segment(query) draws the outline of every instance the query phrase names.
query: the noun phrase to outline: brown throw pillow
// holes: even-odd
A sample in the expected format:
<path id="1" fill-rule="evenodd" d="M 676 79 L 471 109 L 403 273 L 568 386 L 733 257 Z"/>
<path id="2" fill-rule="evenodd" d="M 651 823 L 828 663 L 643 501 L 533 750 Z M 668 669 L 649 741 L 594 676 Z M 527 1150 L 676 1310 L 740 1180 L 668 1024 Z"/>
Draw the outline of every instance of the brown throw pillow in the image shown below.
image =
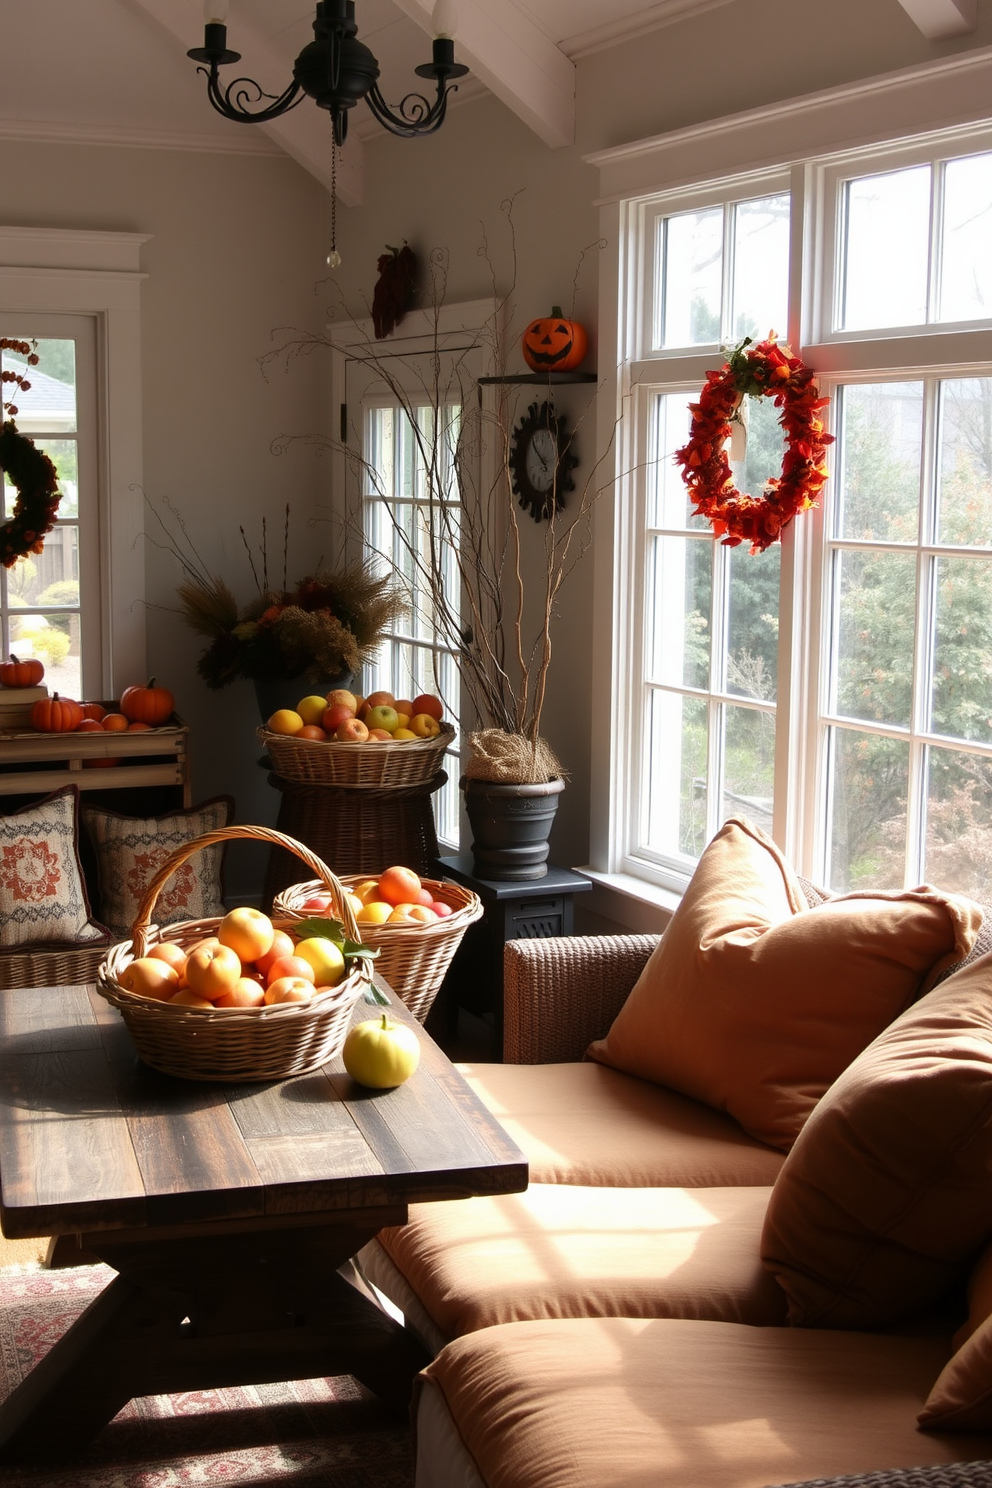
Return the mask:
<path id="1" fill-rule="evenodd" d="M 190 808 L 150 818 L 127 816 L 95 806 L 83 805 L 83 822 L 96 854 L 101 916 L 118 940 L 129 937 L 140 903 L 152 878 L 170 853 L 203 834 L 227 826 L 233 811 L 233 798 L 224 795 Z M 225 914 L 222 875 L 223 843 L 197 850 L 175 871 L 160 892 L 152 912 L 152 922 L 161 925 Z"/>
<path id="2" fill-rule="evenodd" d="M 707 847 L 670 924 L 607 1035 L 590 1046 L 587 1057 L 670 1087 L 732 1114 L 751 1135 L 787 1152 L 819 1099 L 850 1061 L 949 965 L 967 955 L 981 926 L 982 910 L 967 900 L 926 887 L 893 893 L 838 896 L 809 909 L 799 881 L 772 840 L 744 818 L 729 819 Z"/>
<path id="3" fill-rule="evenodd" d="M 77 850 L 78 789 L 71 784 L 30 805 L 0 817 L 0 945 L 7 948 L 32 944 L 92 944 L 108 940 L 107 930 L 92 921 Z"/>
<path id="4" fill-rule="evenodd" d="M 941 983 L 885 1030 L 836 1081 L 811 1115 L 775 1182 L 762 1237 L 762 1258 L 788 1294 L 790 1322 L 803 1326 L 868 1329 L 896 1324 L 945 1297 L 992 1234 L 992 956 L 985 956 Z"/>

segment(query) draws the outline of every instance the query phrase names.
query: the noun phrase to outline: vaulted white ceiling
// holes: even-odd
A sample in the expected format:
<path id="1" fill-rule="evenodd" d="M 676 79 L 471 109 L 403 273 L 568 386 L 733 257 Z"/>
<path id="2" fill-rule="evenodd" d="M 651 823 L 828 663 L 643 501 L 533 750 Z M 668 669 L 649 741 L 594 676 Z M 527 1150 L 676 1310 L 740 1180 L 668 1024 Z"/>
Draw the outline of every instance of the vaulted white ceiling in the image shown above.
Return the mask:
<path id="1" fill-rule="evenodd" d="M 211 148 L 288 153 L 326 185 L 330 177 L 330 124 L 323 111 L 303 106 L 265 127 L 228 122 L 209 109 L 201 80 L 184 53 L 202 41 L 203 0 L 4 0 L 0 57 L 0 136 Z M 574 137 L 575 59 L 698 13 L 732 4 L 734 0 L 458 0 L 457 55 L 472 71 L 459 87 L 460 99 L 492 92 L 551 148 L 568 145 Z M 230 0 L 229 43 L 244 56 L 239 71 L 277 94 L 290 79 L 293 60 L 312 35 L 313 0 Z M 432 0 L 356 0 L 359 35 L 379 60 L 383 91 L 392 102 L 417 84 L 412 68 L 430 57 Z M 897 0 L 930 41 L 963 34 L 975 28 L 977 0 Z M 379 127 L 364 109 L 355 109 L 339 167 L 338 190 L 346 203 L 361 199 L 363 140 L 378 134 Z"/>

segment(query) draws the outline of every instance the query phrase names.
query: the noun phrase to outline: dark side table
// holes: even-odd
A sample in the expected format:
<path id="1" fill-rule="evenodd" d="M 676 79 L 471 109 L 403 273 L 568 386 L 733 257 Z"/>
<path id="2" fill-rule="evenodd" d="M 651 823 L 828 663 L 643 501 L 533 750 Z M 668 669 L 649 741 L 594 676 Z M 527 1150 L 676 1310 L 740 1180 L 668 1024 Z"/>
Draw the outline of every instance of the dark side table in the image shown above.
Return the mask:
<path id="1" fill-rule="evenodd" d="M 493 880 L 476 877 L 472 855 L 438 857 L 433 867 L 438 877 L 447 877 L 478 894 L 484 907 L 483 917 L 468 928 L 448 970 L 437 999 L 438 1017 L 447 1017 L 452 1033 L 460 1006 L 480 1017 L 492 1012 L 494 1022 L 494 1057 L 501 1060 L 503 1043 L 503 946 L 511 939 L 568 935 L 574 932 L 574 896 L 591 888 L 591 881 L 577 873 L 549 865 L 547 874 L 539 880 Z"/>

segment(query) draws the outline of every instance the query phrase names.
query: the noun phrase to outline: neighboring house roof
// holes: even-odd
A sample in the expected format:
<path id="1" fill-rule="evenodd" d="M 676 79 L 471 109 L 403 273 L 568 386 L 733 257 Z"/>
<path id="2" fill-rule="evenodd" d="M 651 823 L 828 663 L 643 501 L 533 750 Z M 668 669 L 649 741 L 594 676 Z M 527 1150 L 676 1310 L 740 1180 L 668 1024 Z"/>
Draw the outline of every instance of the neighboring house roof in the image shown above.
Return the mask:
<path id="1" fill-rule="evenodd" d="M 74 428 L 76 416 L 76 401 L 75 388 L 44 373 L 37 367 L 29 369 L 30 388 L 23 390 L 8 383 L 4 385 L 4 401 L 11 400 L 19 410 L 15 418 L 26 424 L 29 420 L 37 428 Z M 4 356 L 2 362 L 3 370 L 22 370 L 23 363 Z"/>

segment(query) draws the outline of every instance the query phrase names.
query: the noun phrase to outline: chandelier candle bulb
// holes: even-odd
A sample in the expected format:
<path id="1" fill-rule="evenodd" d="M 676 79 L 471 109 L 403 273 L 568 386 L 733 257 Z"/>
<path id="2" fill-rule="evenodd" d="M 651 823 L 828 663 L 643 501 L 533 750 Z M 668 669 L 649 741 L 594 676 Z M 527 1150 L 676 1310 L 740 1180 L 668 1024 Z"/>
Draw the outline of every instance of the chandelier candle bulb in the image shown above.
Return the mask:
<path id="1" fill-rule="evenodd" d="M 432 30 L 436 38 L 454 40 L 457 30 L 457 7 L 454 0 L 436 0 L 432 14 Z"/>

